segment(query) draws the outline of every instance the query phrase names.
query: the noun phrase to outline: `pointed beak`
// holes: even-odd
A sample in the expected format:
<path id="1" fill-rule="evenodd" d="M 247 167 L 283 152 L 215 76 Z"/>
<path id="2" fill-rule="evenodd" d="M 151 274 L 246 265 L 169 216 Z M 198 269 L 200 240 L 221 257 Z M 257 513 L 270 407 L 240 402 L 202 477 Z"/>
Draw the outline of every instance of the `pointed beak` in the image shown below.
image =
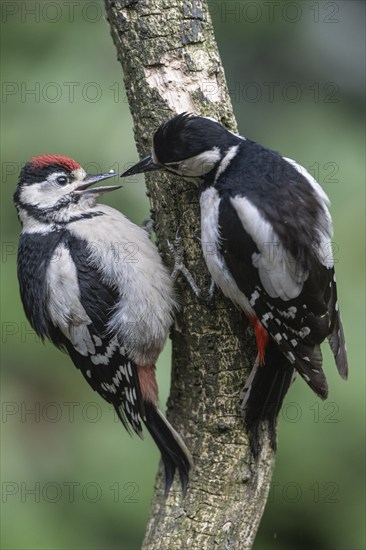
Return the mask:
<path id="1" fill-rule="evenodd" d="M 126 171 L 120 176 L 122 177 L 126 177 L 141 173 L 142 173 L 159 170 L 163 168 L 161 165 L 155 164 L 153 160 L 151 155 L 149 155 Z"/>
<path id="2" fill-rule="evenodd" d="M 100 194 L 111 191 L 116 190 L 122 187 L 121 185 L 115 186 L 106 186 L 94 188 L 90 189 L 90 187 L 96 183 L 100 182 L 104 180 L 109 179 L 118 175 L 114 172 L 109 172 L 111 173 L 97 175 L 87 174 L 83 181 L 83 183 L 76 188 L 74 192 L 81 193 L 93 193 Z"/>

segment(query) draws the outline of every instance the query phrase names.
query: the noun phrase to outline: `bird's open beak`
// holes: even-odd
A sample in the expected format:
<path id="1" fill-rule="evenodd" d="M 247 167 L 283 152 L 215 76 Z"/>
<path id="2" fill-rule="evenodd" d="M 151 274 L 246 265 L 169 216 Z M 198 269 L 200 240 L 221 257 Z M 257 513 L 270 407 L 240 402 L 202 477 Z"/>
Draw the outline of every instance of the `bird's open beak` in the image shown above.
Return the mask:
<path id="1" fill-rule="evenodd" d="M 111 173 L 97 175 L 87 174 L 83 181 L 83 183 L 76 188 L 74 192 L 81 193 L 95 193 L 100 194 L 111 191 L 116 190 L 122 187 L 121 185 L 115 186 L 106 186 L 89 189 L 92 185 L 99 182 L 116 176 L 117 174 L 114 172 L 109 172 Z"/>
<path id="2" fill-rule="evenodd" d="M 162 169 L 163 167 L 161 165 L 155 164 L 153 160 L 151 155 L 149 155 L 126 171 L 120 176 L 122 177 L 126 177 L 141 173 L 153 171 Z"/>

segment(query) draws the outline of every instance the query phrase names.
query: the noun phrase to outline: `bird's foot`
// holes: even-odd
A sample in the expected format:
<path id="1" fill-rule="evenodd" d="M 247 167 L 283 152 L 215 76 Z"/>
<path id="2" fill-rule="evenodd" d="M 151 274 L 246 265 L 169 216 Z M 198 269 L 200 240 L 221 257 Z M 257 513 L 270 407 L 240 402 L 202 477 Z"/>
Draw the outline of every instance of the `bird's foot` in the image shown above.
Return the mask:
<path id="1" fill-rule="evenodd" d="M 184 263 L 184 252 L 182 244 L 182 239 L 180 235 L 180 231 L 178 228 L 173 245 L 168 239 L 168 248 L 174 259 L 174 267 L 171 276 L 174 282 L 175 282 L 180 272 L 183 275 L 196 297 L 203 303 L 208 304 L 212 302 L 214 294 L 215 286 L 213 279 L 211 279 L 211 283 L 206 297 L 197 285 L 193 277 Z"/>
<path id="2" fill-rule="evenodd" d="M 154 221 L 150 218 L 149 218 L 145 220 L 144 221 L 141 226 L 143 230 L 144 229 L 147 232 L 150 239 L 152 238 L 152 234 L 154 231 Z"/>

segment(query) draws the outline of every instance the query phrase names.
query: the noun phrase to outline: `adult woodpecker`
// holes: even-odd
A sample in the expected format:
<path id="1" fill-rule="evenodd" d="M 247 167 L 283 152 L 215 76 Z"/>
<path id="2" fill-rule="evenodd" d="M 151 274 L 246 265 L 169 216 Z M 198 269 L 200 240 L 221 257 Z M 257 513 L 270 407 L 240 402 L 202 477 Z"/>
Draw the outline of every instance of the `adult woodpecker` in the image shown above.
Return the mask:
<path id="1" fill-rule="evenodd" d="M 21 297 L 26 315 L 35 331 L 42 339 L 48 338 L 59 348 L 66 351 L 92 388 L 114 407 L 125 428 L 131 433 L 131 429 L 142 437 L 142 420 L 152 436 L 161 453 L 165 469 L 165 494 L 170 490 L 176 468 L 179 472 L 184 493 L 186 488 L 191 462 L 190 454 L 182 440 L 158 408 L 158 390 L 155 375 L 155 363 L 167 337 L 176 304 L 172 281 L 146 231 L 134 224 L 118 211 L 105 205 L 96 204 L 100 195 L 121 188 L 117 186 L 90 187 L 94 184 L 113 177 L 114 173 L 88 175 L 80 165 L 70 158 L 54 155 L 43 155 L 32 159 L 22 168 L 14 200 L 22 226 L 18 255 L 18 275 Z"/>
<path id="2" fill-rule="evenodd" d="M 201 240 L 205 261 L 213 279 L 227 297 L 231 299 L 248 317 L 255 331 L 258 350 L 257 360 L 244 388 L 242 401 L 253 454 L 259 455 L 259 426 L 264 421 L 268 423 L 272 448 L 276 448 L 276 420 L 284 397 L 297 371 L 317 395 L 324 399 L 328 396 L 328 386 L 322 367 L 321 343 L 327 338 L 333 353 L 338 370 L 342 378 L 347 378 L 348 369 L 344 335 L 339 310 L 331 244 L 332 232 L 332 221 L 327 207 L 329 200 L 317 182 L 302 166 L 248 139 L 232 133 L 214 119 L 182 113 L 161 125 L 154 135 L 152 153 L 121 176 L 125 176 L 162 168 L 171 173 L 198 182 L 200 195 L 201 223 Z"/>

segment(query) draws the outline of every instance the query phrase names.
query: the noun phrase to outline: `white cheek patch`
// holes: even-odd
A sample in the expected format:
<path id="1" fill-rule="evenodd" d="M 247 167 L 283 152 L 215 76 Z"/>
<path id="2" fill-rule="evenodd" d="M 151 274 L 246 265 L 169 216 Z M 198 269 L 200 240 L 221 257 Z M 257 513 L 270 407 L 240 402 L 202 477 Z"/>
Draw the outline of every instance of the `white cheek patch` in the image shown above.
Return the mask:
<path id="1" fill-rule="evenodd" d="M 24 187 L 21 192 L 20 197 L 21 202 L 41 208 L 47 208 L 51 207 L 62 198 L 65 194 L 66 189 L 70 188 L 70 192 L 74 186 L 71 184 L 62 187 L 58 187 L 47 181 L 44 182 L 36 183 L 25 186 Z"/>
<path id="2" fill-rule="evenodd" d="M 199 177 L 204 175 L 211 171 L 215 164 L 220 161 L 221 157 L 220 149 L 218 147 L 214 147 L 210 150 L 185 160 L 180 163 L 178 172 L 184 176 Z"/>

